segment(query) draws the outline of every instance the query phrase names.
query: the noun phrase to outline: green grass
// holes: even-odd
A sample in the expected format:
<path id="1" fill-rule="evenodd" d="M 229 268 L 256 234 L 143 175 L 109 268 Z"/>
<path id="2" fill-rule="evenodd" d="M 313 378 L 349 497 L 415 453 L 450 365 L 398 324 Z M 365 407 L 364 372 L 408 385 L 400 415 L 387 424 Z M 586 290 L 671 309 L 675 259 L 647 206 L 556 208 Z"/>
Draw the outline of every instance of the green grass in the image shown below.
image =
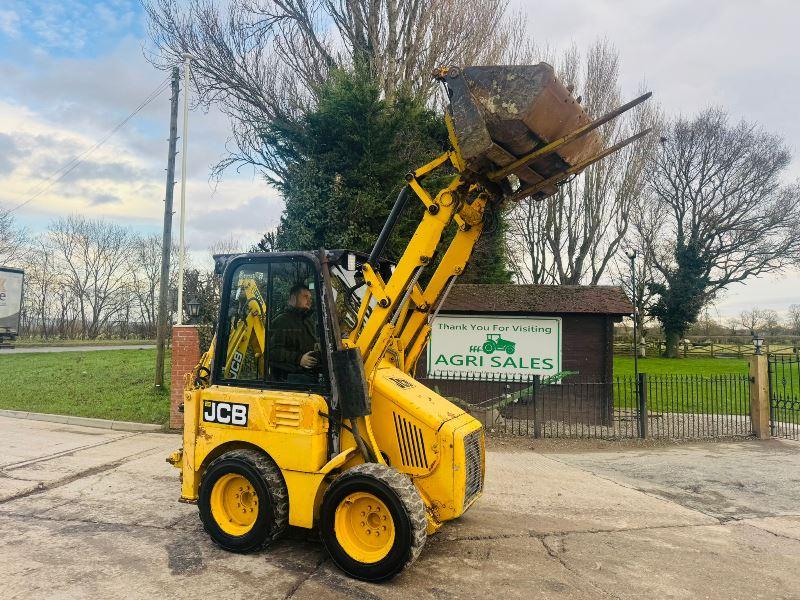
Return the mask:
<path id="1" fill-rule="evenodd" d="M 153 383 L 155 350 L 110 350 L 105 351 L 28 354 L 11 354 L 0 357 L 0 408 L 120 420 L 166 424 L 169 413 L 169 381 L 164 390 L 154 390 Z M 698 358 L 676 359 L 647 358 L 639 361 L 639 370 L 651 376 L 649 404 L 651 411 L 690 412 L 727 412 L 742 414 L 747 413 L 746 383 L 730 381 L 731 376 L 748 374 L 747 360 Z M 615 390 L 615 406 L 632 408 L 636 403 L 631 377 L 627 377 L 625 382 Z M 614 361 L 614 375 L 619 376 L 633 376 L 633 358 L 617 356 Z M 676 375 L 692 375 L 694 380 L 689 381 Z M 709 379 L 713 376 L 725 376 L 714 383 Z M 169 363 L 164 372 L 169 379 Z"/>
<path id="2" fill-rule="evenodd" d="M 646 358 L 639 360 L 639 372 L 648 374 L 648 408 L 651 413 L 664 412 L 733 414 L 749 414 L 749 384 L 740 377 L 748 374 L 748 361 L 743 359 L 711 358 L 690 358 L 682 359 Z M 626 378 L 615 390 L 615 407 L 632 408 L 638 406 L 633 382 L 634 362 L 632 357 L 614 357 L 614 375 Z"/>
<path id="3" fill-rule="evenodd" d="M 153 385 L 155 354 L 154 350 L 121 350 L 28 354 L 11 354 L 0 357 L 0 408 L 36 412 L 139 422 L 166 424 L 169 416 L 169 354 L 165 368 L 165 388 L 157 391 Z"/>
<path id="4" fill-rule="evenodd" d="M 667 375 L 680 374 L 703 375 L 742 374 L 748 374 L 748 363 L 747 359 L 723 358 L 688 358 L 684 359 L 652 358 L 639 359 L 639 372 L 651 374 Z M 614 357 L 614 376 L 634 375 L 634 361 L 632 357 Z"/>

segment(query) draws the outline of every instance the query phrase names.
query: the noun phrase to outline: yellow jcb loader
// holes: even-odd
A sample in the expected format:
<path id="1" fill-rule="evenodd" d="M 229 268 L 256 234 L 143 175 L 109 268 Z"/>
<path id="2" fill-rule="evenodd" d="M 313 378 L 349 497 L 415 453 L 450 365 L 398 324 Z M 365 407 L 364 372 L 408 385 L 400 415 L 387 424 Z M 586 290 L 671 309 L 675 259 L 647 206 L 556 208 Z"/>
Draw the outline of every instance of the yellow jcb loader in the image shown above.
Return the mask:
<path id="1" fill-rule="evenodd" d="M 181 502 L 197 503 L 203 526 L 216 544 L 232 552 L 251 552 L 268 546 L 290 527 L 316 528 L 335 565 L 352 577 L 375 582 L 390 579 L 418 557 L 427 538 L 448 521 L 459 517 L 481 496 L 484 479 L 484 431 L 477 420 L 413 378 L 414 368 L 428 341 L 432 324 L 450 288 L 464 271 L 489 211 L 520 199 L 548 197 L 568 178 L 647 132 L 605 149 L 596 128 L 648 98 L 649 93 L 592 122 L 549 66 L 543 63 L 532 66 L 452 67 L 437 70 L 434 76 L 443 82 L 450 102 L 445 116 L 452 148 L 405 177 L 407 181 L 369 255 L 345 250 L 253 253 L 218 259 L 217 269 L 223 275 L 220 313 L 213 343 L 188 379 L 184 395 L 183 447 L 167 459 L 181 471 Z M 382 260 L 382 252 L 398 218 L 411 197 L 425 206 L 423 216 L 397 265 Z M 453 179 L 435 194 L 425 189 L 423 179 L 443 167 L 451 169 Z M 285 345 L 293 335 L 312 341 L 315 347 L 303 352 Z M 444 231 L 451 225 L 456 231 L 447 249 L 438 249 Z M 298 310 L 295 299 L 305 292 L 313 310 Z"/>

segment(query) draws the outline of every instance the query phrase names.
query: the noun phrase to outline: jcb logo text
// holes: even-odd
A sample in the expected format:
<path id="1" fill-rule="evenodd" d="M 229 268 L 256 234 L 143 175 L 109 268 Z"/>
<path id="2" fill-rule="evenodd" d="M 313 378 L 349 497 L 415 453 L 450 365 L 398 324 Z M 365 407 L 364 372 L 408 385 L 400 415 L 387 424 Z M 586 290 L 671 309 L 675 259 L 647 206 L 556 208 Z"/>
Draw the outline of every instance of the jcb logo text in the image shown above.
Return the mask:
<path id="1" fill-rule="evenodd" d="M 233 403 L 218 401 L 204 401 L 203 412 L 203 421 L 229 425 L 242 426 L 246 426 L 248 418 L 248 410 L 249 406 L 246 404 Z"/>

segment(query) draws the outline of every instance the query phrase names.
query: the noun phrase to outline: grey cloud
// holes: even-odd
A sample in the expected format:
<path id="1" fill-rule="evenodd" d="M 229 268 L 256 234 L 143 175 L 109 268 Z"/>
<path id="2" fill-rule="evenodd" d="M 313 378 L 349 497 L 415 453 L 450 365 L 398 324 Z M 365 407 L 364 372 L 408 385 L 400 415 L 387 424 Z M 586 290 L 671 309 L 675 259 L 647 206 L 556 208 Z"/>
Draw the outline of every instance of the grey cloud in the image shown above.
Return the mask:
<path id="1" fill-rule="evenodd" d="M 4 175 L 10 173 L 14 167 L 15 159 L 18 158 L 18 150 L 17 145 L 12 137 L 4 133 L 0 133 L 0 175 Z"/>
<path id="2" fill-rule="evenodd" d="M 117 203 L 120 201 L 118 197 L 108 194 L 97 194 L 90 200 L 91 204 L 95 206 L 112 204 Z"/>
<path id="3" fill-rule="evenodd" d="M 248 201 L 236 208 L 217 208 L 201 212 L 194 212 L 191 216 L 191 225 L 194 229 L 220 237 L 224 237 L 229 231 L 237 230 L 265 231 L 276 223 L 282 208 L 282 202 L 276 198 L 264 195 L 251 197 Z M 213 200 L 205 203 L 206 207 L 212 204 Z"/>
<path id="4" fill-rule="evenodd" d="M 72 164 L 73 159 L 81 154 L 84 149 L 76 147 L 71 141 L 60 142 L 51 136 L 49 142 L 46 147 L 51 151 L 47 154 L 36 156 L 34 166 L 42 178 L 46 178 L 55 173 L 61 174 L 63 169 L 69 165 L 71 170 L 61 179 L 59 183 L 73 183 L 89 180 L 108 180 L 118 182 L 128 182 L 135 183 L 153 175 L 145 170 L 129 164 L 118 162 L 107 162 L 86 158 L 76 165 Z"/>
<path id="5" fill-rule="evenodd" d="M 74 182 L 82 180 L 107 180 L 119 182 L 124 182 L 135 181 L 146 175 L 141 169 L 122 163 L 106 163 L 90 161 L 84 161 L 65 177 L 62 181 L 67 182 Z"/>
<path id="6" fill-rule="evenodd" d="M 123 118 L 169 74 L 153 68 L 142 55 L 143 40 L 128 36 L 120 39 L 118 45 L 105 55 L 89 58 L 69 58 L 34 53 L 28 66 L 24 70 L 11 61 L 0 58 L 0 78 L 3 82 L 0 96 L 25 104 L 50 119 L 67 127 L 86 132 L 98 139 Z M 148 161 L 152 167 L 152 176 L 161 177 L 166 164 L 170 90 L 166 89 L 112 138 L 111 142 L 124 147 Z M 189 127 L 188 176 L 194 178 L 208 178 L 211 167 L 226 155 L 225 145 L 230 135 L 229 119 L 214 107 L 207 110 L 196 108 L 191 111 Z M 84 149 L 76 147 L 68 152 L 61 163 L 54 166 L 51 172 Z M 49 143 L 45 140 L 40 140 L 40 147 Z"/>

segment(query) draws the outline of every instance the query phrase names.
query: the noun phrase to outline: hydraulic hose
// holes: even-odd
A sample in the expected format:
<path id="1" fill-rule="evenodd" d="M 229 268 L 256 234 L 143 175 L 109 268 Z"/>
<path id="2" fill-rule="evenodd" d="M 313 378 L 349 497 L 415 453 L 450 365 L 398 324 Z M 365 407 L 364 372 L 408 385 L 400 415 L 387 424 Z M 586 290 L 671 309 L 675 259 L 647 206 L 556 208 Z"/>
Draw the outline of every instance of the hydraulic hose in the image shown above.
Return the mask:
<path id="1" fill-rule="evenodd" d="M 379 235 L 367 261 L 377 272 L 379 269 L 379 261 L 385 247 L 396 223 L 401 215 L 409 197 L 410 187 L 406 184 L 400 192 L 392 209 Z"/>

